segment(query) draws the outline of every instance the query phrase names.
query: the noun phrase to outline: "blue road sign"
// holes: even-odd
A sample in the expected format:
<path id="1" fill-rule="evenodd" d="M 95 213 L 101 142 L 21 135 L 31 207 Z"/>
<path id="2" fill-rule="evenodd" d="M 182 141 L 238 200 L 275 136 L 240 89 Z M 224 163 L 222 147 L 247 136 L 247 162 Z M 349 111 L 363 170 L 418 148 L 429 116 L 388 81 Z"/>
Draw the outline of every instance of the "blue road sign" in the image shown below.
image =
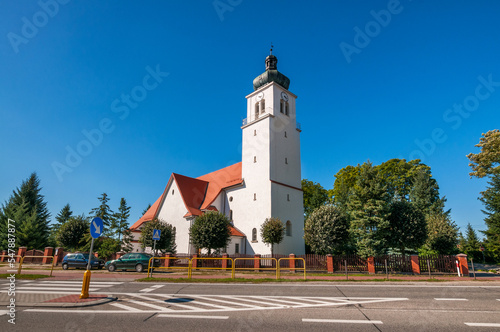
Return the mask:
<path id="1" fill-rule="evenodd" d="M 104 227 L 102 219 L 98 217 L 96 217 L 91 221 L 90 228 L 91 235 L 94 239 L 97 238 L 102 234 Z"/>
<path id="2" fill-rule="evenodd" d="M 153 232 L 153 240 L 157 240 L 156 241 L 160 240 L 161 230 L 157 229 L 154 229 Z"/>

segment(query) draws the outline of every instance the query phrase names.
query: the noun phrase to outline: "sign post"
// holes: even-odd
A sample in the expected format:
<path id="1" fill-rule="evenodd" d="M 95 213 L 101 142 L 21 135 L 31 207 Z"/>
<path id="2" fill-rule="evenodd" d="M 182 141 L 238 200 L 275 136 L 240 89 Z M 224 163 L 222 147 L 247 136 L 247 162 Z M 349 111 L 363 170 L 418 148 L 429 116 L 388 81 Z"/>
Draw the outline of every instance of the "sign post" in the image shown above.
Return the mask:
<path id="1" fill-rule="evenodd" d="M 88 294 L 91 276 L 91 270 L 92 253 L 94 244 L 94 240 L 102 234 L 104 227 L 102 219 L 97 217 L 91 221 L 90 226 L 90 231 L 92 238 L 87 266 L 87 270 L 85 271 L 83 280 L 82 289 L 80 296 L 80 299 L 84 299 L 89 297 L 89 294 Z"/>
<path id="2" fill-rule="evenodd" d="M 152 262 L 151 277 L 153 273 L 154 261 L 155 253 L 156 241 L 159 241 L 160 239 L 161 234 L 161 230 L 157 229 L 153 229 L 153 237 L 152 237 L 154 242 L 153 249 L 153 258 Z"/>

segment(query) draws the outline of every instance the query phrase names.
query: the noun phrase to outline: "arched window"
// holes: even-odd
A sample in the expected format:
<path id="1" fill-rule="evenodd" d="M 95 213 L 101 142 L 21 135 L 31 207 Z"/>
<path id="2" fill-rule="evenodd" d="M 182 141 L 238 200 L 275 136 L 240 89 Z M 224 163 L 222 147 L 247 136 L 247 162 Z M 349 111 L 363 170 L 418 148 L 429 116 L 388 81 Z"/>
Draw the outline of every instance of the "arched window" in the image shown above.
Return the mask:
<path id="1" fill-rule="evenodd" d="M 229 212 L 229 220 L 232 221 L 233 221 L 233 212 L 231 209 Z"/>
<path id="2" fill-rule="evenodd" d="M 286 223 L 286 236 L 292 236 L 292 225 L 290 220 L 289 219 Z"/>
<path id="3" fill-rule="evenodd" d="M 261 113 L 265 113 L 265 101 L 263 98 L 261 101 L 260 110 L 261 108 Z"/>
<path id="4" fill-rule="evenodd" d="M 258 101 L 255 105 L 255 119 L 258 119 L 259 115 L 259 105 Z"/>
<path id="5" fill-rule="evenodd" d="M 256 193 L 254 193 L 254 202 L 256 199 Z"/>
<path id="6" fill-rule="evenodd" d="M 257 230 L 258 229 L 254 228 L 252 230 L 252 242 L 257 242 Z"/>
<path id="7" fill-rule="evenodd" d="M 285 115 L 287 115 L 288 117 L 289 113 L 289 104 L 287 101 L 285 104 Z"/>

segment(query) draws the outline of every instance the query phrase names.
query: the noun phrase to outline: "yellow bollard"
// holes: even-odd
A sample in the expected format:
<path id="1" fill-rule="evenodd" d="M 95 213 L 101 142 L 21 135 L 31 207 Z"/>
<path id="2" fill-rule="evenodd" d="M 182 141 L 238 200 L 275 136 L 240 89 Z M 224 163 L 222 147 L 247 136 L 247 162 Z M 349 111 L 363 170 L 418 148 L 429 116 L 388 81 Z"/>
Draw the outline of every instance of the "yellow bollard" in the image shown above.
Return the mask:
<path id="1" fill-rule="evenodd" d="M 91 276 L 91 272 L 90 270 L 86 270 L 84 274 L 83 282 L 82 286 L 82 290 L 80 295 L 80 299 L 85 299 L 89 297 L 89 288 Z"/>

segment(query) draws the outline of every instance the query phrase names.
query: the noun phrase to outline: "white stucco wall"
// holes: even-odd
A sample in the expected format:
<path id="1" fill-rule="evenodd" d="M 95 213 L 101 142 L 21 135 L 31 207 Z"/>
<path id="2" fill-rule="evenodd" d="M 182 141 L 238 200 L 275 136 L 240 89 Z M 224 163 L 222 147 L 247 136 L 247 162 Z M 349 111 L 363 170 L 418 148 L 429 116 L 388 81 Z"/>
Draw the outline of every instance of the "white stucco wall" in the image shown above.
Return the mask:
<path id="1" fill-rule="evenodd" d="M 173 181 L 167 189 L 164 201 L 161 203 L 158 215 L 158 219 L 167 222 L 176 228 L 176 235 L 177 253 L 191 253 L 190 249 L 191 246 L 189 242 L 189 233 L 190 221 L 183 217 L 187 212 L 187 211 L 182 198 L 175 181 Z"/>

